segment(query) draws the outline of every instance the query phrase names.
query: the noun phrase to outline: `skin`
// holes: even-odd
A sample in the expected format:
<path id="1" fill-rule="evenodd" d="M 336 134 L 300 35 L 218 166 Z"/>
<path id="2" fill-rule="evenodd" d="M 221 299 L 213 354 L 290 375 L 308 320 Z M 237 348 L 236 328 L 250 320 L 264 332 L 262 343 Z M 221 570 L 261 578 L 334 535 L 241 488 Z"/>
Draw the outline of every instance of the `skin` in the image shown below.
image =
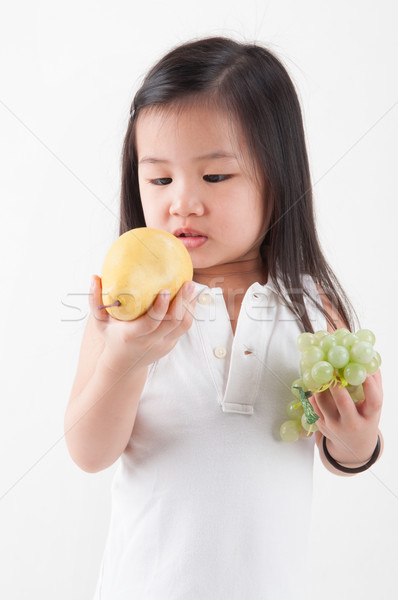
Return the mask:
<path id="1" fill-rule="evenodd" d="M 232 128 L 230 122 L 222 112 L 206 105 L 188 106 L 181 111 L 143 110 L 137 120 L 136 139 L 139 166 L 138 175 L 141 200 L 147 226 L 162 229 L 172 233 L 179 227 L 192 228 L 209 237 L 203 247 L 188 249 L 194 266 L 194 280 L 210 287 L 221 287 L 231 319 L 231 325 L 234 331 L 242 298 L 250 285 L 255 282 L 266 283 L 267 279 L 260 254 L 260 246 L 265 236 L 269 219 L 262 186 L 258 184 L 253 168 L 249 167 L 249 157 L 245 142 Z M 230 157 L 200 158 L 216 152 L 222 152 Z M 149 162 L 147 157 L 159 159 L 163 162 Z"/>

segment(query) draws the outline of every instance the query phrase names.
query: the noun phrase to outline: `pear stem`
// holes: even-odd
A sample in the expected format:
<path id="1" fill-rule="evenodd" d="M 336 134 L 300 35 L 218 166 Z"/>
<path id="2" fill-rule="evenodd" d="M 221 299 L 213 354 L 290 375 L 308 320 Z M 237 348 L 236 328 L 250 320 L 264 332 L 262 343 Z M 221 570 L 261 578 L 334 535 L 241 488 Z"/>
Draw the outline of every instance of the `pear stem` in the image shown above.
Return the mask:
<path id="1" fill-rule="evenodd" d="M 116 306 L 120 306 L 121 304 L 122 303 L 118 300 L 117 299 L 114 303 L 107 305 L 100 305 L 96 308 L 100 309 L 112 307 Z"/>

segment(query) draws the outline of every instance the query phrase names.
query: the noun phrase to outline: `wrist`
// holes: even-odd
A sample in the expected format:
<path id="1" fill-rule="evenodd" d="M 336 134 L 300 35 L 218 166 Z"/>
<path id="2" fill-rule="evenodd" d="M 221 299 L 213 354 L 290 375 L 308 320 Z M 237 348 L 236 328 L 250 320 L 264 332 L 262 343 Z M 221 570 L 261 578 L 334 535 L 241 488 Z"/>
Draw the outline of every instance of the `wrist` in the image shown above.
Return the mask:
<path id="1" fill-rule="evenodd" d="M 326 443 L 327 438 L 323 435 L 322 445 L 323 453 L 328 464 L 330 465 L 339 472 L 351 475 L 362 472 L 368 469 L 377 461 L 381 454 L 383 449 L 383 439 L 380 431 L 377 436 L 377 442 L 375 446 L 372 454 L 368 461 L 361 465 L 350 466 L 344 465 L 336 461 L 329 452 Z"/>
<path id="2" fill-rule="evenodd" d="M 371 458 L 378 440 L 378 434 L 376 433 L 375 437 L 364 441 L 358 448 L 358 445 L 354 451 L 351 446 L 348 444 L 337 443 L 329 438 L 324 437 L 324 441 L 323 444 L 325 444 L 328 452 L 335 461 L 342 465 L 349 467 L 355 467 L 360 466 L 368 462 Z"/>
<path id="3" fill-rule="evenodd" d="M 99 358 L 97 365 L 97 369 L 101 374 L 111 378 L 121 378 L 127 375 L 131 376 L 134 375 L 142 374 L 146 376 L 148 368 L 147 365 L 142 365 L 138 363 L 134 364 L 134 362 L 124 363 L 121 361 L 116 362 L 109 359 L 106 354 L 102 354 Z"/>

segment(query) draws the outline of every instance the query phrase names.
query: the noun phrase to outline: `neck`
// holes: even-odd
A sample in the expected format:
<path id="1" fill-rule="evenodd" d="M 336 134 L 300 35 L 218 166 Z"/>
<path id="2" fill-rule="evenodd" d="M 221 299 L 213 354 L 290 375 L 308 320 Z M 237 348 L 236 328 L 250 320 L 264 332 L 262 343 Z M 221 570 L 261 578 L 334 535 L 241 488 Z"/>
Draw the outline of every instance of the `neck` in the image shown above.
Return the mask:
<path id="1" fill-rule="evenodd" d="M 244 293 L 253 283 L 258 282 L 263 285 L 267 282 L 268 276 L 267 270 L 261 256 L 257 255 L 256 257 L 239 261 L 211 266 L 212 267 L 194 269 L 194 281 L 209 287 L 222 287 L 224 295 L 229 295 L 232 291 Z"/>

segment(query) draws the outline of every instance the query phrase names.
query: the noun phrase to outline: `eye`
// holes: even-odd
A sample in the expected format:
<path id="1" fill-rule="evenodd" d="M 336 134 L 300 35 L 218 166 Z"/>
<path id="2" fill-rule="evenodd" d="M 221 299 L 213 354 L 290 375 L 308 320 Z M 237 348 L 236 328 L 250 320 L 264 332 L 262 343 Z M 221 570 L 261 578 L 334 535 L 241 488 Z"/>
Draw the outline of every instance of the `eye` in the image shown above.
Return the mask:
<path id="1" fill-rule="evenodd" d="M 203 178 L 207 181 L 211 183 L 217 183 L 225 180 L 230 178 L 232 176 L 228 175 L 205 175 Z"/>
<path id="2" fill-rule="evenodd" d="M 170 178 L 159 178 L 155 179 L 151 179 L 150 182 L 151 183 L 155 185 L 163 186 L 168 184 L 172 182 L 172 179 Z"/>

